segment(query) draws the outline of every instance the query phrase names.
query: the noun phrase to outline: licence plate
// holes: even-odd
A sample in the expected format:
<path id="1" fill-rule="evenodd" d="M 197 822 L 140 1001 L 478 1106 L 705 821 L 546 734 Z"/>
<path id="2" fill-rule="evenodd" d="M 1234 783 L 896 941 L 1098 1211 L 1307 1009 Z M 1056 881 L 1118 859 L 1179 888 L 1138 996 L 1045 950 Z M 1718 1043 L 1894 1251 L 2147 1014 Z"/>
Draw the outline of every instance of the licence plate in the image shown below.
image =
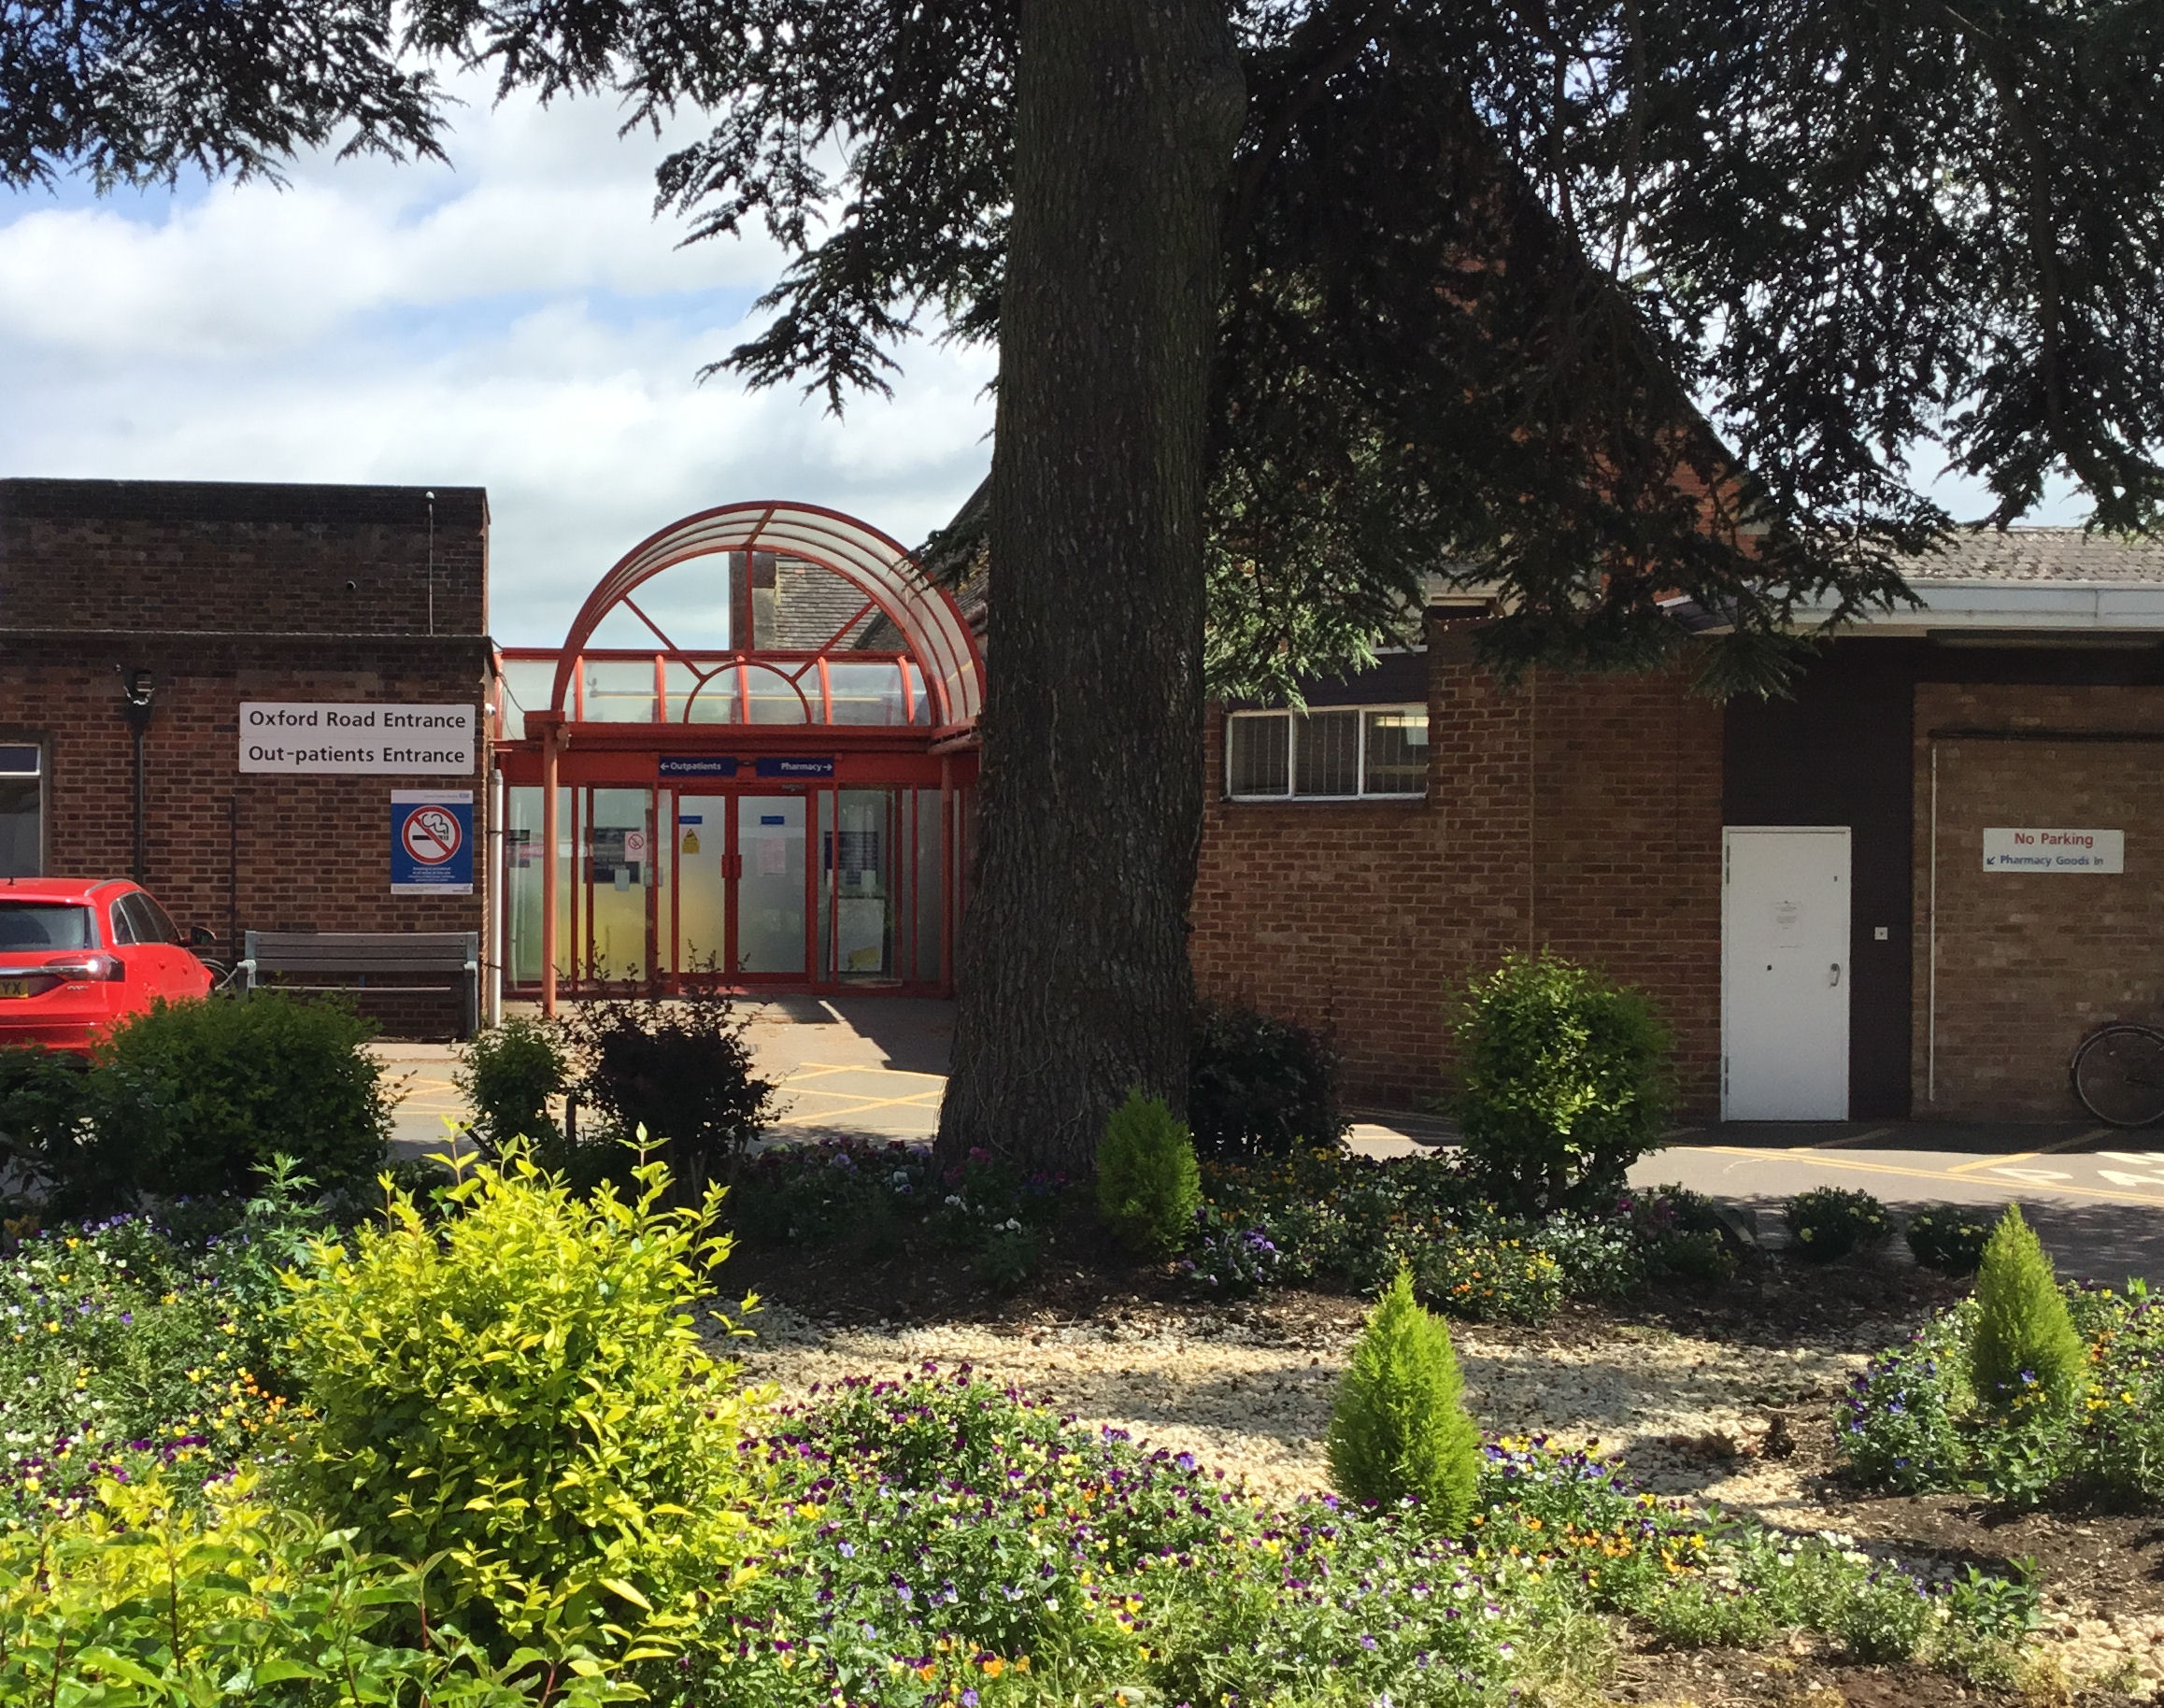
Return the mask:
<path id="1" fill-rule="evenodd" d="M 0 999 L 25 998 L 31 994 L 29 980 L 21 978 L 0 978 Z"/>

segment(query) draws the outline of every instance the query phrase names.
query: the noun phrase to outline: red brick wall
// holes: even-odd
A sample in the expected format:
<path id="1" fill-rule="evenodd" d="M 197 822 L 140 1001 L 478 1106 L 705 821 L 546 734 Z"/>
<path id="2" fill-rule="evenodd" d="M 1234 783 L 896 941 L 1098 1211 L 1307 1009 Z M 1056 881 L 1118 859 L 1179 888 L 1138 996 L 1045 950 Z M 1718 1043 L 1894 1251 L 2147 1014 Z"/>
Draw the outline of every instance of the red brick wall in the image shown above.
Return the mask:
<path id="1" fill-rule="evenodd" d="M 64 875 L 127 875 L 134 862 L 132 734 L 121 716 L 120 671 L 149 671 L 156 691 L 145 747 L 147 881 L 183 926 L 207 926 L 234 954 L 233 929 L 484 931 L 486 860 L 477 858 L 477 893 L 469 897 L 392 896 L 389 888 L 390 792 L 400 786 L 470 788 L 476 796 L 477 854 L 487 848 L 486 747 L 471 776 L 288 776 L 240 774 L 238 708 L 242 700 L 363 701 L 481 705 L 487 692 L 485 495 L 477 489 L 436 489 L 433 511 L 421 489 L 146 482 L 0 480 L 0 738 L 36 740 L 46 751 L 46 872 Z M 439 1018 L 406 1004 L 406 1025 L 446 1030 L 456 1004 L 431 1002 Z"/>
<path id="2" fill-rule="evenodd" d="M 486 633 L 487 505 L 480 488 L 435 488 L 432 548 L 429 501 L 423 489 L 205 483 L 18 479 L 0 481 L 0 626 L 7 629 L 477 635 Z"/>
<path id="3" fill-rule="evenodd" d="M 1691 693 L 1683 674 L 1587 677 L 1539 672 L 1507 692 L 1472 666 L 1462 637 L 1440 632 L 1430 653 L 1431 747 L 1428 795 L 1422 802 L 1251 804 L 1223 799 L 1222 717 L 1211 721 L 1207 808 L 1191 951 L 1202 989 L 1331 1031 L 1344 1059 L 1349 1097 L 1401 1107 L 1445 1089 L 1452 989 L 1509 949 L 1545 947 L 1597 963 L 1657 997 L 1675 1031 L 1678 1068 L 1693 1108 L 1708 1108 L 1717 1078 L 1722 724 L 1718 706 Z"/>
<path id="4" fill-rule="evenodd" d="M 1916 863 L 1914 1036 L 1915 1109 L 1919 1116 L 2082 1119 L 2067 1083 L 2071 1048 L 2094 1026 L 2109 1018 L 2158 1019 L 2164 999 L 2164 746 L 1932 737 L 1933 730 L 2164 732 L 2164 688 L 2024 685 L 1962 686 L 1919 683 L 1915 691 Z M 1987 873 L 1982 867 L 1982 830 L 2022 825 L 2118 829 L 2125 833 L 2125 875 Z M 1936 817 L 1935 922 L 1931 838 Z M 1937 804 L 1932 804 L 1932 749 L 1936 748 Z"/>

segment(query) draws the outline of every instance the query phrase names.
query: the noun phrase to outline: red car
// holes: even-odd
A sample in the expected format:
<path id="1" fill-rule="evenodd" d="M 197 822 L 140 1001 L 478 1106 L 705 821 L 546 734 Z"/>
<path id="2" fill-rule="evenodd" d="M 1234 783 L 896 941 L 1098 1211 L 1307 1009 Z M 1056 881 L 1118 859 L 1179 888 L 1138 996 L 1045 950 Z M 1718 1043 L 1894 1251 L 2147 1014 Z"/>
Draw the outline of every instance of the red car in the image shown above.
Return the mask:
<path id="1" fill-rule="evenodd" d="M 163 998 L 169 1001 L 200 999 L 209 991 L 214 977 L 155 898 L 132 882 L 118 879 L 0 878 L 0 1046 L 25 1044 L 85 1052 L 108 1028 Z"/>

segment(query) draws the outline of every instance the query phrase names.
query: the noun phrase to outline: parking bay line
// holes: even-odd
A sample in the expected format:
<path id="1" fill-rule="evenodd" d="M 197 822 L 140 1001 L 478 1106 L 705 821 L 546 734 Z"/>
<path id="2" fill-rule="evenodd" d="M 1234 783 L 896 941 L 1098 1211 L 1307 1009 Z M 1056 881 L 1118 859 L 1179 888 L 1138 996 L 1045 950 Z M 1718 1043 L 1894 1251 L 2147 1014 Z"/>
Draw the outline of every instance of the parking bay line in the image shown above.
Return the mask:
<path id="1" fill-rule="evenodd" d="M 2040 1156 L 2063 1152 L 2120 1131 L 2108 1126 L 2096 1128 L 2069 1138 L 2019 1153 L 1984 1159 L 1956 1166 L 1950 1173 L 1958 1175 L 1976 1169 L 2006 1167 Z"/>
<path id="2" fill-rule="evenodd" d="M 1955 1181 L 1966 1184 L 1996 1184 L 1976 1181 L 1965 1174 L 1829 1158 L 1806 1160 L 1829 1168 L 1925 1180 Z M 2056 1183 L 2046 1186 L 2031 1185 L 2031 1192 L 2054 1193 L 2097 1199 L 2116 1203 L 2164 1207 L 2164 1196 L 2148 1196 L 2121 1191 L 2110 1191 L 2066 1183 Z M 1796 1161 L 1801 1153 L 1791 1150 L 1772 1151 L 1724 1146 L 1673 1147 L 1690 1148 L 1767 1161 Z"/>

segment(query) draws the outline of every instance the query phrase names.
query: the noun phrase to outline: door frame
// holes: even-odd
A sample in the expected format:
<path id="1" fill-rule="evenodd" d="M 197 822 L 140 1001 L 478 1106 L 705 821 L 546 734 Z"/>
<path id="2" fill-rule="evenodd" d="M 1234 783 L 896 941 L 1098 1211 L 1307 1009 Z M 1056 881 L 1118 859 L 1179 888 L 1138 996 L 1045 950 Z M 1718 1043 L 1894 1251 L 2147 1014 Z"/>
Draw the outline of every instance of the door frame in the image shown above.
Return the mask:
<path id="1" fill-rule="evenodd" d="M 659 987 L 680 990 L 689 985 L 728 990 L 802 989 L 819 983 L 817 894 L 818 890 L 816 785 L 778 783 L 773 780 L 713 778 L 679 787 L 665 783 L 656 791 L 668 799 L 670 905 L 665 957 L 657 956 L 654 964 Z M 740 834 L 740 801 L 745 799 L 792 800 L 803 802 L 805 881 L 804 918 L 804 973 L 747 974 L 739 969 L 739 889 L 744 868 Z M 687 797 L 726 803 L 721 814 L 723 971 L 719 975 L 688 972 L 676 965 L 680 941 L 682 803 Z"/>
<path id="2" fill-rule="evenodd" d="M 1845 856 L 1844 875 L 1849 918 L 1843 936 L 1841 957 L 1845 1010 L 1843 1024 L 1843 1067 L 1841 1114 L 1815 1119 L 1847 1121 L 1853 1099 L 1850 1067 L 1853 1049 L 1854 933 L 1854 830 L 1849 825 L 1726 825 L 1722 826 L 1719 956 L 1720 1011 L 1720 1120 L 1730 1120 L 1731 982 L 1729 976 L 1730 931 L 1732 887 L 1731 851 L 1735 837 L 1769 835 L 1832 835 L 1840 837 Z"/>

